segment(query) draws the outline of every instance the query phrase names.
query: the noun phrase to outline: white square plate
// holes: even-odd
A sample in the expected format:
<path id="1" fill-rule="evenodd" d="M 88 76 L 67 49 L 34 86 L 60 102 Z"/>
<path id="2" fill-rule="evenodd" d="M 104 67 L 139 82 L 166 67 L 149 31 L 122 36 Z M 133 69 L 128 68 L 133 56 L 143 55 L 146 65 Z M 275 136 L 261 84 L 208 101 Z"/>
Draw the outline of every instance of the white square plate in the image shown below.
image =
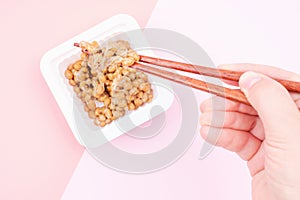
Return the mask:
<path id="1" fill-rule="evenodd" d="M 79 143 L 87 147 L 91 147 L 100 145 L 117 137 L 124 133 L 129 131 L 167 110 L 173 102 L 174 96 L 169 82 L 153 76 L 149 75 L 148 76 L 154 90 L 154 98 L 152 102 L 144 105 L 137 110 L 129 113 L 125 116 L 111 123 L 103 128 L 93 125 L 92 120 L 88 119 L 87 115 L 83 110 L 83 106 L 79 99 L 75 96 L 71 87 L 64 76 L 64 71 L 68 65 L 76 60 L 80 55 L 80 49 L 78 49 L 73 46 L 74 42 L 87 41 L 102 41 L 114 35 L 127 32 L 133 30 L 139 30 L 140 28 L 135 19 L 130 16 L 121 14 L 123 15 L 117 15 L 80 34 L 47 52 L 42 58 L 40 66 L 42 74 L 46 81 L 75 137 Z M 139 44 L 142 42 L 146 45 L 147 43 L 140 29 L 139 34 L 128 35 L 127 36 L 133 49 L 134 49 L 136 40 Z M 143 51 L 144 56 L 145 54 L 151 55 L 152 51 Z M 158 106 L 161 109 L 154 109 Z"/>

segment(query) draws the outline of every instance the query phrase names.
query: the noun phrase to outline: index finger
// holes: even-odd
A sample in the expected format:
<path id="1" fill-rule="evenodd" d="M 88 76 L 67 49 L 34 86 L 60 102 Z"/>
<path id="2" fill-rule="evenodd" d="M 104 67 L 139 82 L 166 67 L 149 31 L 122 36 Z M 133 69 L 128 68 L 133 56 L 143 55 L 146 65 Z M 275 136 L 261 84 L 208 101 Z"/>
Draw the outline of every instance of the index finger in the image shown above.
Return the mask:
<path id="1" fill-rule="evenodd" d="M 237 63 L 233 64 L 223 64 L 218 66 L 219 69 L 224 69 L 228 70 L 244 72 L 249 71 L 258 72 L 256 73 L 261 73 L 272 78 L 279 79 L 283 79 L 293 81 L 300 82 L 300 75 L 297 74 L 286 70 L 271 66 L 257 64 L 245 63 Z M 223 81 L 228 84 L 237 86 L 238 84 L 237 82 L 231 81 Z"/>

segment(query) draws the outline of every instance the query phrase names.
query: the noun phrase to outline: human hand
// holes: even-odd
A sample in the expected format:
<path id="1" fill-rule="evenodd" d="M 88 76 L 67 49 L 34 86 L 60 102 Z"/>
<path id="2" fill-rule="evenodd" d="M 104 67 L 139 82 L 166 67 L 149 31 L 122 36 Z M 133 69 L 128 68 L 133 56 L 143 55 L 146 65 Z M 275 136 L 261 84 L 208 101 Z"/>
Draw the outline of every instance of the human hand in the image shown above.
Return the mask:
<path id="1" fill-rule="evenodd" d="M 298 109 L 300 106 L 300 93 L 290 93 L 279 83 L 268 77 L 287 79 L 300 82 L 300 75 L 289 72 L 279 69 L 267 66 L 251 64 L 232 64 L 230 65 L 223 65 L 219 68 L 241 71 L 253 71 L 257 72 L 247 72 L 242 75 L 238 84 L 253 107 L 221 98 L 222 97 L 213 97 L 205 101 L 201 105 L 201 110 L 202 114 L 200 118 L 201 128 L 200 132 L 203 138 L 207 141 L 213 144 L 237 153 L 243 159 L 247 162 L 249 170 L 252 176 L 252 198 L 256 200 L 270 200 L 274 199 L 287 200 L 300 200 L 300 113 Z M 226 82 L 233 85 L 238 83 Z"/>

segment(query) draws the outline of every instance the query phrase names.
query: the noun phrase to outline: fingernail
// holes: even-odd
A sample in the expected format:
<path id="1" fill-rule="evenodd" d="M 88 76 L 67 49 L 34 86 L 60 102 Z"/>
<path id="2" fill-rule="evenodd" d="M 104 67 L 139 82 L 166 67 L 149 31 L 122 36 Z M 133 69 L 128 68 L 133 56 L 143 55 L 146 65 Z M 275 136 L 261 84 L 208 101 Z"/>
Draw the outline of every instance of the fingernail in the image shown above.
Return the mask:
<path id="1" fill-rule="evenodd" d="M 263 78 L 262 75 L 254 72 L 249 71 L 251 72 L 246 72 L 240 77 L 239 84 L 242 91 L 247 94 L 247 91 Z"/>

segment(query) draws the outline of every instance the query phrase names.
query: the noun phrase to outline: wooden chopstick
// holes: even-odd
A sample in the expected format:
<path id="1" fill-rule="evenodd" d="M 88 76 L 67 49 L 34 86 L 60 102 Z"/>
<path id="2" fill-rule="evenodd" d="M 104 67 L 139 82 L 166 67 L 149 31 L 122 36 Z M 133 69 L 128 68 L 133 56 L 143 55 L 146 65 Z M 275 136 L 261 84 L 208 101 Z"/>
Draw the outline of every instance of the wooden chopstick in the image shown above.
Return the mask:
<path id="1" fill-rule="evenodd" d="M 144 72 L 147 73 L 166 79 L 182 84 L 187 86 L 207 92 L 215 95 L 243 103 L 249 105 L 251 105 L 250 104 L 244 94 L 240 90 L 236 89 L 231 89 L 223 87 L 209 83 L 199 80 L 188 77 L 171 72 L 144 65 L 140 63 L 135 63 L 135 64 L 131 66 L 131 67 Z"/>
<path id="2" fill-rule="evenodd" d="M 224 79 L 225 80 L 235 81 L 239 81 L 240 76 L 244 73 L 235 71 L 219 69 L 190 64 L 173 61 L 164 59 L 151 57 L 142 55 L 140 55 L 140 62 L 146 63 L 162 67 L 178 70 L 193 73 L 202 75 L 207 76 Z M 277 81 L 283 85 L 288 91 L 300 93 L 300 82 L 297 82 L 286 80 L 279 79 L 273 78 Z"/>

